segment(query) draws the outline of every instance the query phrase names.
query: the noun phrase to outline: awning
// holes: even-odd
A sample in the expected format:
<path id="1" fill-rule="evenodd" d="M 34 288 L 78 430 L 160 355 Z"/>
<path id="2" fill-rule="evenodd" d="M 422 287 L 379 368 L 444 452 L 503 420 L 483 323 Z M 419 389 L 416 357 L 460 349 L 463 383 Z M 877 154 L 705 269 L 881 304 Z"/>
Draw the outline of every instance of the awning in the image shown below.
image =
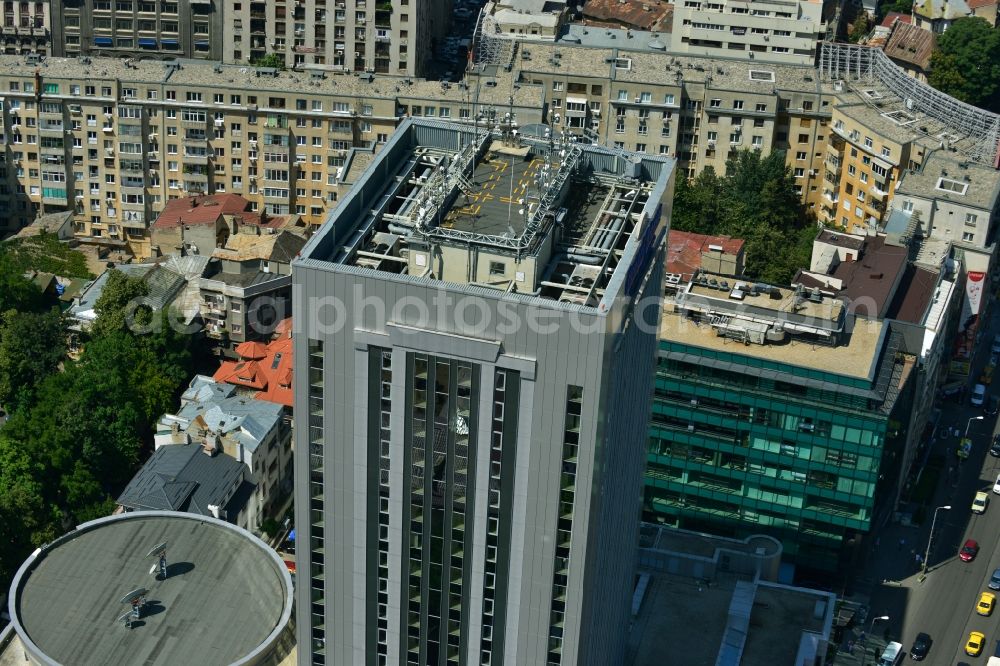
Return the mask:
<path id="1" fill-rule="evenodd" d="M 573 103 L 587 105 L 588 99 L 585 97 L 567 97 L 565 101 L 568 103 Z"/>
<path id="2" fill-rule="evenodd" d="M 207 50 L 210 44 L 208 40 L 199 40 L 194 42 L 195 48 L 201 50 Z"/>
<path id="3" fill-rule="evenodd" d="M 111 37 L 95 37 L 94 42 L 95 46 L 110 47 L 113 45 L 113 41 Z"/>
<path id="4" fill-rule="evenodd" d="M 161 46 L 165 49 L 176 49 L 180 46 L 178 40 L 174 39 L 161 39 Z"/>
<path id="5" fill-rule="evenodd" d="M 138 41 L 139 46 L 145 48 L 157 48 L 157 40 L 154 38 L 139 38 Z"/>

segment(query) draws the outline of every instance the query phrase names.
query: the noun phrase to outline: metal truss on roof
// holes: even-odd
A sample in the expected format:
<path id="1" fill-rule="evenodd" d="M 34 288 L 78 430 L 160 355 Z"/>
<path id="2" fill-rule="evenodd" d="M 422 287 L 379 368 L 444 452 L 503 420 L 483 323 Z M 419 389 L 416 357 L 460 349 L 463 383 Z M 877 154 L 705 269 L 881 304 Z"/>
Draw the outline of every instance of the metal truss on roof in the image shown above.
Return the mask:
<path id="1" fill-rule="evenodd" d="M 909 113 L 925 117 L 940 125 L 933 133 L 927 132 L 930 137 L 950 144 L 972 161 L 992 165 L 997 156 L 1000 137 L 1000 115 L 966 104 L 908 75 L 879 48 L 842 43 L 821 42 L 818 69 L 822 78 L 835 83 L 841 81 L 854 88 L 874 88 L 886 99 L 895 101 Z M 868 102 L 874 96 L 862 94 L 861 98 Z"/>

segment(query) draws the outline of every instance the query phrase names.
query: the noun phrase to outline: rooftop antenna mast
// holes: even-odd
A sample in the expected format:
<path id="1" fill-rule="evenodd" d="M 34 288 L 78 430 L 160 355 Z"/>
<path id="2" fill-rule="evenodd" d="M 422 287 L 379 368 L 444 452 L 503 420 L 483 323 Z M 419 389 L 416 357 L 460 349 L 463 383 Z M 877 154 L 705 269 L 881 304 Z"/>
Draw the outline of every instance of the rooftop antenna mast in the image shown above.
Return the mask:
<path id="1" fill-rule="evenodd" d="M 120 604 L 128 604 L 131 609 L 119 616 L 118 620 L 124 622 L 123 617 L 127 615 L 130 619 L 126 625 L 130 629 L 133 622 L 141 618 L 146 602 L 146 595 L 148 592 L 147 588 L 141 587 L 133 590 L 120 599 Z"/>
<path id="2" fill-rule="evenodd" d="M 147 553 L 146 557 L 156 557 L 157 561 L 151 568 L 149 573 L 156 576 L 161 580 L 167 579 L 167 566 L 166 551 L 167 543 L 165 542 L 154 547 Z"/>

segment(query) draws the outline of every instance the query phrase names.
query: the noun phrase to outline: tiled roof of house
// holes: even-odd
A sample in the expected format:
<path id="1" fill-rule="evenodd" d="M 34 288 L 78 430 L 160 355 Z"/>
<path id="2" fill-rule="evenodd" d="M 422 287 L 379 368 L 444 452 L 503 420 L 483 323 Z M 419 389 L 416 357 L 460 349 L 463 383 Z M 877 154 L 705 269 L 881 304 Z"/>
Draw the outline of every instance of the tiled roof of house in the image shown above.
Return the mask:
<path id="1" fill-rule="evenodd" d="M 669 24 L 673 11 L 673 4 L 659 0 L 649 0 L 626 2 L 621 2 L 617 0 L 587 0 L 583 5 L 583 14 L 585 18 L 615 23 L 641 30 L 653 30 L 665 23 Z"/>
<path id="2" fill-rule="evenodd" d="M 249 211 L 249 201 L 239 195 L 231 193 L 206 195 L 179 198 L 168 201 L 166 205 L 153 224 L 154 228 L 170 228 L 184 224 L 193 225 L 214 223 L 220 215 L 236 215 L 241 214 L 245 217 L 257 216 L 257 214 Z"/>
<path id="3" fill-rule="evenodd" d="M 911 15 L 898 12 L 889 12 L 880 24 L 883 27 L 890 28 L 898 21 L 905 23 L 912 24 L 913 20 Z"/>
<path id="4" fill-rule="evenodd" d="M 922 70 L 927 70 L 929 67 L 931 55 L 935 47 L 936 38 L 933 32 L 902 22 L 897 22 L 893 28 L 890 36 L 884 48 L 886 55 L 895 60 L 910 64 Z"/>
<path id="5" fill-rule="evenodd" d="M 258 343 L 244 343 L 237 347 L 236 351 L 240 356 L 240 360 L 223 362 L 213 377 L 217 382 L 223 382 L 256 390 L 255 399 L 270 402 L 290 408 L 293 406 L 292 373 L 293 363 L 292 340 L 286 335 L 265 345 Z"/>
<path id="6" fill-rule="evenodd" d="M 235 507 L 233 499 L 226 505 L 222 505 L 232 487 L 245 484 L 246 467 L 230 456 L 220 454 L 208 456 L 200 444 L 165 445 L 157 449 L 128 485 L 117 500 L 118 504 L 134 510 L 164 510 L 183 511 L 205 515 L 212 515 L 208 505 L 221 506 L 232 516 L 237 515 L 248 497 L 245 493 L 236 493 L 240 505 Z"/>
<path id="7" fill-rule="evenodd" d="M 701 267 L 701 259 L 702 253 L 708 250 L 710 245 L 721 247 L 724 254 L 738 255 L 742 251 L 744 244 L 743 239 L 735 239 L 728 236 L 711 236 L 675 230 L 671 230 L 668 235 L 668 242 L 666 272 L 670 273 L 679 274 L 688 278 Z"/>
<path id="8" fill-rule="evenodd" d="M 278 233 L 249 234 L 241 233 L 232 235 L 227 239 L 225 247 L 217 249 L 212 256 L 221 259 L 240 261 L 255 260 L 264 260 L 282 263 L 290 263 L 305 244 L 306 240 L 301 236 L 285 230 Z"/>

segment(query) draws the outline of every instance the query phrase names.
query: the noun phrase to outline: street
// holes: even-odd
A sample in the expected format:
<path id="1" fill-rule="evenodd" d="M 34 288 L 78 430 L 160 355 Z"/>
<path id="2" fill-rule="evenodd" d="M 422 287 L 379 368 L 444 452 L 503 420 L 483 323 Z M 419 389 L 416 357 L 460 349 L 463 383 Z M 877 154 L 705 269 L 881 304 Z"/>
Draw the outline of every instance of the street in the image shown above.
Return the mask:
<path id="1" fill-rule="evenodd" d="M 995 416 L 987 416 L 982 420 L 968 420 L 984 414 L 982 408 L 970 406 L 967 397 L 963 401 L 953 400 L 943 403 L 939 431 L 947 426 L 963 431 L 968 426 L 973 445 L 972 455 L 961 463 L 955 453 L 960 438 L 953 435 L 935 440 L 934 449 L 946 455 L 947 467 L 921 527 L 892 526 L 882 531 L 878 544 L 869 554 L 869 568 L 877 578 L 871 597 L 867 629 L 875 640 L 868 641 L 869 652 L 863 663 L 874 663 L 886 629 L 892 640 L 899 640 L 908 652 L 918 632 L 927 632 L 933 641 L 926 663 L 952 665 L 961 662 L 984 663 L 994 652 L 1000 640 L 1000 609 L 988 617 L 977 615 L 975 608 L 981 593 L 988 590 L 987 584 L 993 571 L 1000 567 L 1000 496 L 991 491 L 1000 471 L 1000 459 L 987 454 L 993 435 L 998 429 Z M 976 378 L 986 361 L 997 322 L 995 312 L 990 325 L 980 334 L 973 374 Z M 922 577 L 917 555 L 922 557 L 927 547 L 935 507 L 951 506 L 939 511 L 926 577 Z M 983 653 L 977 658 L 966 656 L 964 646 L 971 630 L 982 632 L 986 637 Z M 972 562 L 961 562 L 957 553 L 968 538 L 978 541 L 981 550 Z M 986 491 L 991 502 L 983 515 L 970 512 L 976 491 Z M 1000 394 L 1000 386 L 992 386 L 987 395 Z"/>

